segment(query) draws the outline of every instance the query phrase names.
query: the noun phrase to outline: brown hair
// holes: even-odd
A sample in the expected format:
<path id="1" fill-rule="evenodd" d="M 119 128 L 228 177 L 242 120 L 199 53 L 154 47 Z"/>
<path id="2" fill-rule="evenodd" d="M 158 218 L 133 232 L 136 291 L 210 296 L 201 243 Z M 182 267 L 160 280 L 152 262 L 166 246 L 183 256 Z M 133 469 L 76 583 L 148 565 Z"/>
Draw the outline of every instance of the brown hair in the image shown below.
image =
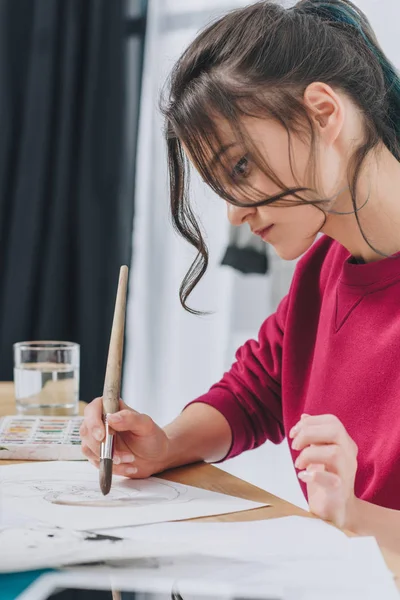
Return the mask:
<path id="1" fill-rule="evenodd" d="M 180 298 L 183 308 L 195 314 L 201 313 L 186 306 L 187 298 L 206 271 L 208 263 L 208 250 L 189 201 L 189 164 L 183 145 L 205 181 L 220 197 L 235 205 L 244 206 L 243 199 L 251 199 L 255 207 L 275 203 L 290 205 L 311 203 L 318 207 L 328 200 L 305 197 L 316 189 L 300 187 L 289 189 L 279 180 L 253 146 L 239 120 L 243 115 L 272 117 L 285 127 L 289 137 L 289 160 L 290 156 L 290 133 L 309 136 L 311 142 L 309 166 L 313 167 L 312 157 L 316 142 L 311 120 L 302 101 L 304 91 L 311 82 L 318 81 L 337 87 L 350 96 L 364 115 L 365 135 L 349 164 L 349 183 L 354 211 L 357 219 L 356 186 L 363 162 L 368 153 L 381 141 L 400 159 L 400 80 L 394 68 L 381 50 L 366 16 L 348 0 L 301 0 L 292 8 L 286 9 L 270 1 L 262 1 L 227 14 L 201 32 L 182 55 L 172 71 L 167 100 L 163 100 L 162 110 L 165 116 L 169 167 L 171 212 L 174 228 L 199 251 L 180 287 Z M 217 115 L 228 122 L 240 142 L 251 154 L 252 159 L 282 191 L 279 195 L 267 198 L 258 191 L 246 189 L 245 183 L 239 184 L 241 198 L 237 197 L 218 175 L 218 169 L 224 166 L 217 157 L 214 166 L 210 166 L 210 150 L 214 155 L 222 143 L 214 120 Z"/>

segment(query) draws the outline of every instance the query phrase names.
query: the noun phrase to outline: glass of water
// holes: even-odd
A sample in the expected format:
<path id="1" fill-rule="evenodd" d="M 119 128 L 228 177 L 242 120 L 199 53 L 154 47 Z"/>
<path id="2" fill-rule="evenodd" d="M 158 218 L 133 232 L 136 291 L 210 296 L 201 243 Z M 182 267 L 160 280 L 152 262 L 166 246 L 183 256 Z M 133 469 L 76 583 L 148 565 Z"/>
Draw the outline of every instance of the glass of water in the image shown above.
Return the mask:
<path id="1" fill-rule="evenodd" d="M 42 342 L 23 342 L 14 344 L 14 374 L 16 405 L 18 414 L 29 415 L 40 415 L 69 416 L 78 414 L 79 392 L 79 373 L 80 347 L 77 343 L 53 341 L 44 341 Z"/>

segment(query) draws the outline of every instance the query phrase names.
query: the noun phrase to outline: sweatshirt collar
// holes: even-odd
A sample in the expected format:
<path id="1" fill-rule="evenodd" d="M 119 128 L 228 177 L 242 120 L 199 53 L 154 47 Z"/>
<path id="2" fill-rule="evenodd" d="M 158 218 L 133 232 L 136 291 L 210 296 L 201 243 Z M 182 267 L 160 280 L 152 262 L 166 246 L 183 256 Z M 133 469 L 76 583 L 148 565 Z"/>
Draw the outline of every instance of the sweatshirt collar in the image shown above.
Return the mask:
<path id="1" fill-rule="evenodd" d="M 361 264 L 349 255 L 344 264 L 341 278 L 341 282 L 346 285 L 357 286 L 368 286 L 379 282 L 400 278 L 400 251 L 389 257 L 373 262 L 365 263 Z"/>

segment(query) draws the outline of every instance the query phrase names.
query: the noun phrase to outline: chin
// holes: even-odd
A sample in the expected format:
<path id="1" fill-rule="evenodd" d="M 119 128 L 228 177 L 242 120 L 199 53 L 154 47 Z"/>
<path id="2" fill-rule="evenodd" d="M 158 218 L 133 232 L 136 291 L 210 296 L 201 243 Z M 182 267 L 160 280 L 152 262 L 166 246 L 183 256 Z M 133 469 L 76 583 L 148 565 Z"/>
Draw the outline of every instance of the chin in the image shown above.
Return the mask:
<path id="1" fill-rule="evenodd" d="M 277 255 L 281 258 L 286 261 L 290 261 L 295 260 L 299 258 L 311 247 L 315 240 L 316 236 L 311 239 L 303 241 L 297 244 L 281 244 L 273 245 L 275 251 Z"/>

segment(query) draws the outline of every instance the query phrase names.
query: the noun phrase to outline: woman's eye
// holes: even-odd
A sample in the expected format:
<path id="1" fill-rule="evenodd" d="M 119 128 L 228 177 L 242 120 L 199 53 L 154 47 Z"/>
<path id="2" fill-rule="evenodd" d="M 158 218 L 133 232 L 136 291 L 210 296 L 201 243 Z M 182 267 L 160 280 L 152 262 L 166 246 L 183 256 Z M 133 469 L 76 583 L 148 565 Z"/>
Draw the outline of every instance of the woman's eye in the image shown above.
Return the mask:
<path id="1" fill-rule="evenodd" d="M 232 177 L 235 179 L 246 177 L 249 175 L 249 164 L 248 157 L 244 155 L 238 162 L 235 166 L 232 172 Z"/>

